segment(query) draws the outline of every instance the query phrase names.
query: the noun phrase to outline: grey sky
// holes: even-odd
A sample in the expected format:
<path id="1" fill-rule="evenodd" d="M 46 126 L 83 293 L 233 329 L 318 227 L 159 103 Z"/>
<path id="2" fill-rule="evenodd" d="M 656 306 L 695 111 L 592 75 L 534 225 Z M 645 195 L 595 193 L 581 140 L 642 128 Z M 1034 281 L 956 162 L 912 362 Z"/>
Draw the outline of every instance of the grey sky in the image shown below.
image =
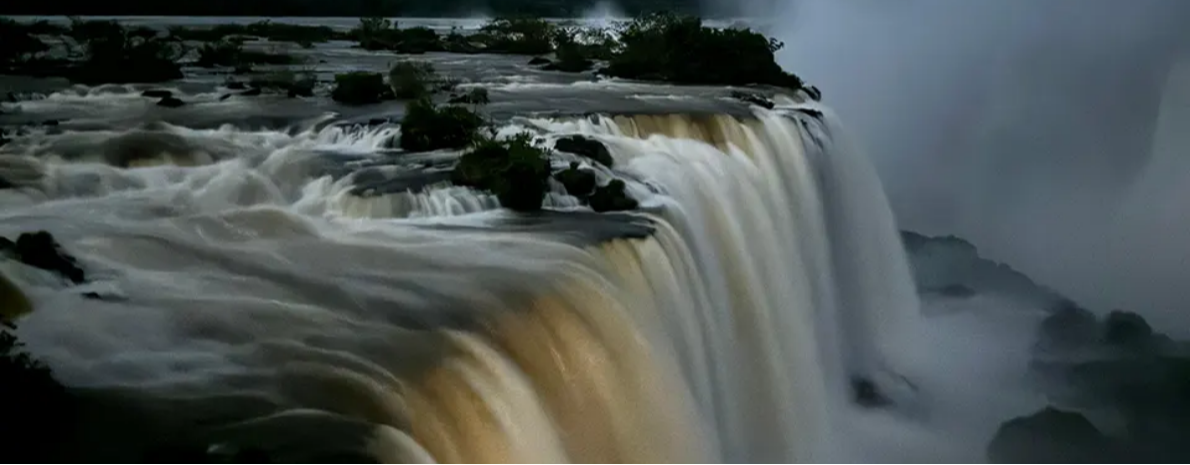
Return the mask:
<path id="1" fill-rule="evenodd" d="M 1190 0 L 788 0 L 784 3 L 756 0 L 750 13 L 778 19 L 769 32 L 786 42 L 781 63 L 823 89 L 826 102 L 839 111 L 861 139 L 880 170 L 903 226 L 931 233 L 956 233 L 976 241 L 990 256 L 1007 261 L 1100 310 L 1118 306 L 1139 309 L 1167 326 L 1182 319 L 1181 307 L 1190 309 L 1190 287 L 1182 283 L 1190 270 L 1190 198 L 1145 191 L 1139 203 L 1120 204 L 1147 164 L 1164 82 L 1177 57 L 1190 58 Z M 1145 204 L 1165 206 L 1164 217 L 1147 214 Z M 1190 182 L 1190 170 L 1172 175 Z"/>

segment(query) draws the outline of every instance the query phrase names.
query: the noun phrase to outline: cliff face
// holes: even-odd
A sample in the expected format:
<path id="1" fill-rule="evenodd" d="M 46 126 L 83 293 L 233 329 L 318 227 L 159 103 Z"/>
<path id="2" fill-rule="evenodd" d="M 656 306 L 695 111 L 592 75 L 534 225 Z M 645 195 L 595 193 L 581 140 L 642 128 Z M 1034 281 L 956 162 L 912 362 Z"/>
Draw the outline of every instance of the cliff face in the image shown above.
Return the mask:
<path id="1" fill-rule="evenodd" d="M 969 298 L 977 295 L 992 296 L 1011 300 L 1032 308 L 1051 309 L 1064 300 L 1062 296 L 1050 289 L 1035 282 L 1027 276 L 1007 265 L 984 258 L 973 244 L 955 236 L 931 237 L 909 231 L 902 231 L 902 237 L 919 291 L 926 298 Z"/>
<path id="2" fill-rule="evenodd" d="M 974 245 L 956 236 L 932 237 L 903 230 L 902 237 L 926 309 L 969 307 L 929 304 L 988 296 L 1013 307 L 1045 311 L 1047 315 L 1035 330 L 1027 374 L 1032 386 L 1045 395 L 1051 405 L 1030 415 L 1006 419 L 988 444 L 987 459 L 997 463 L 1079 463 L 1184 462 L 1190 458 L 1190 453 L 1183 444 L 1184 432 L 1190 430 L 1190 342 L 1176 341 L 1151 327 L 1139 313 L 1116 310 L 1098 316 L 1009 266 L 983 258 Z"/>

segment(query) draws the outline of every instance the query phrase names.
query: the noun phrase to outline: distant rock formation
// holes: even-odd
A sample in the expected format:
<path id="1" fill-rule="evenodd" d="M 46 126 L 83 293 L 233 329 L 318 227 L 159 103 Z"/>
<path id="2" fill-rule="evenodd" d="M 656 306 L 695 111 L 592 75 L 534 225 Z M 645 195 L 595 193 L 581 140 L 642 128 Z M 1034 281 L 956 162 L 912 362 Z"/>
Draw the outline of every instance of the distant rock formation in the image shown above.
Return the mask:
<path id="1" fill-rule="evenodd" d="M 919 292 L 927 297 L 968 298 L 978 295 L 996 295 L 1029 303 L 1041 308 L 1055 308 L 1066 299 L 1056 292 L 1037 283 L 1022 273 L 1007 265 L 984 258 L 973 244 L 955 236 L 932 237 L 909 231 L 902 231 L 901 234 Z"/>

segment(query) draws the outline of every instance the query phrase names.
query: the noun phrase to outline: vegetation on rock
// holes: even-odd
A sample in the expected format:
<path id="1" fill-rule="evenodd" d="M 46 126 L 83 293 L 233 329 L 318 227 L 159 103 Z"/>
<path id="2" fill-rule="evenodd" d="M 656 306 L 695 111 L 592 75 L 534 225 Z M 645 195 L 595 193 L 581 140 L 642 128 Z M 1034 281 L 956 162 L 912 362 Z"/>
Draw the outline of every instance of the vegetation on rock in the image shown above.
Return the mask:
<path id="1" fill-rule="evenodd" d="M 243 89 L 247 87 L 252 88 L 240 95 L 259 95 L 263 90 L 267 90 L 285 94 L 291 98 L 298 97 L 314 97 L 314 90 L 318 81 L 313 73 L 297 73 L 288 70 L 284 70 L 264 75 L 252 77 L 247 84 L 231 82 L 227 85 L 229 89 Z"/>
<path id="2" fill-rule="evenodd" d="M 68 34 L 83 50 L 83 59 L 69 76 L 73 81 L 86 84 L 121 83 L 150 83 L 168 81 L 183 78 L 178 62 L 187 51 L 178 41 L 160 37 L 155 30 L 144 28 L 127 28 L 114 21 L 88 21 L 72 18 Z"/>
<path id="3" fill-rule="evenodd" d="M 484 105 L 490 103 L 489 91 L 485 88 L 474 88 L 467 92 L 462 94 L 452 95 L 449 100 L 449 103 L 453 104 Z"/>
<path id="4" fill-rule="evenodd" d="M 389 75 L 389 83 L 396 98 L 406 100 L 418 99 L 429 95 L 433 92 L 437 76 L 434 68 L 430 63 L 415 61 L 403 61 L 395 64 L 391 69 Z"/>
<path id="5" fill-rule="evenodd" d="M 297 59 L 291 55 L 245 50 L 240 42 L 229 40 L 222 40 L 204 44 L 198 48 L 199 56 L 195 64 L 201 67 L 250 67 L 254 65 L 287 65 L 297 63 Z"/>
<path id="6" fill-rule="evenodd" d="M 0 335 L 0 415 L 4 420 L 0 423 L 0 435 L 4 437 L 5 453 L 9 460 L 19 463 L 40 463 L 51 459 L 60 451 L 54 450 L 63 428 L 70 423 L 71 400 L 65 388 L 55 380 L 47 367 L 24 351 L 24 345 L 9 330 L 1 330 Z M 9 329 L 16 327 L 10 322 L 4 322 Z"/>
<path id="7" fill-rule="evenodd" d="M 361 105 L 378 103 L 392 97 L 392 91 L 385 83 L 383 76 L 378 73 L 359 71 L 335 75 L 335 87 L 332 92 L 332 99 L 343 104 L 354 105 Z"/>
<path id="8" fill-rule="evenodd" d="M 545 150 L 534 145 L 532 135 L 520 134 L 506 141 L 487 140 L 480 143 L 462 156 L 452 173 L 452 182 L 457 185 L 467 186 L 492 192 L 497 196 L 502 206 L 515 211 L 533 211 L 540 210 L 549 187 L 550 164 Z"/>
<path id="9" fill-rule="evenodd" d="M 803 87 L 801 79 L 783 70 L 775 61 L 774 53 L 783 47 L 782 43 L 750 30 L 740 29 L 720 29 L 704 26 L 699 18 L 681 16 L 670 13 L 656 13 L 637 18 L 620 31 L 620 48 L 603 72 L 608 75 L 621 78 L 664 81 L 682 84 L 727 85 L 765 84 L 797 90 Z"/>
<path id="10" fill-rule="evenodd" d="M 437 108 L 429 99 L 422 98 L 410 103 L 401 124 L 401 134 L 400 145 L 402 149 L 416 152 L 443 149 L 459 149 L 469 146 L 481 137 L 480 131 L 485 122 L 481 116 L 466 107 L 451 105 Z"/>
<path id="11" fill-rule="evenodd" d="M 234 41 L 238 38 L 253 37 L 264 39 L 275 42 L 289 42 L 308 47 L 315 43 L 323 43 L 331 40 L 344 39 L 344 35 L 327 26 L 315 26 L 275 23 L 268 20 L 264 20 L 245 25 L 239 24 L 221 24 L 210 28 L 188 27 L 173 27 L 169 28 L 170 35 L 183 40 L 210 42 L 230 40 Z"/>

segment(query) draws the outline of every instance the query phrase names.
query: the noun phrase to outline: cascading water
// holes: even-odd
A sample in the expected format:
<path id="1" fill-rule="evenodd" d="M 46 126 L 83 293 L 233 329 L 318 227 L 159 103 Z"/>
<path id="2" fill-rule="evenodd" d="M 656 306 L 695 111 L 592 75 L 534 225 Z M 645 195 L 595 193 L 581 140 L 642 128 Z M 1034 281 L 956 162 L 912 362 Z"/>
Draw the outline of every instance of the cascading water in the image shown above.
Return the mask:
<path id="1" fill-rule="evenodd" d="M 287 458 L 352 452 L 386 461 L 493 462 L 825 461 L 836 457 L 835 411 L 849 401 L 849 379 L 868 379 L 893 393 L 906 368 L 893 347 L 915 325 L 917 299 L 890 212 L 875 173 L 849 145 L 828 110 L 790 101 L 772 111 L 756 109 L 752 117 L 672 115 L 516 120 L 501 132 L 533 131 L 548 139 L 576 133 L 605 143 L 615 159 L 615 170 L 595 165 L 601 183 L 612 177 L 623 178 L 642 208 L 632 213 L 594 215 L 559 188 L 548 197 L 542 215 L 517 215 L 501 209 L 495 197 L 445 183 L 454 153 L 376 155 L 396 130 L 329 127 L 298 133 L 212 134 L 165 125 L 147 138 L 179 141 L 162 166 L 117 169 L 94 161 L 123 159 L 115 153 L 81 155 L 71 164 L 7 156 L 0 173 L 20 188 L 1 192 L 0 234 L 48 228 L 98 277 L 88 287 L 106 298 L 85 300 L 39 271 L 6 261 L 2 272 L 22 289 L 37 309 L 21 320 L 20 334 L 65 384 L 129 410 L 143 429 L 91 433 L 145 446 L 155 441 L 136 434 L 195 435 L 208 444 L 247 443 Z M 587 161 L 557 152 L 559 162 Z"/>

